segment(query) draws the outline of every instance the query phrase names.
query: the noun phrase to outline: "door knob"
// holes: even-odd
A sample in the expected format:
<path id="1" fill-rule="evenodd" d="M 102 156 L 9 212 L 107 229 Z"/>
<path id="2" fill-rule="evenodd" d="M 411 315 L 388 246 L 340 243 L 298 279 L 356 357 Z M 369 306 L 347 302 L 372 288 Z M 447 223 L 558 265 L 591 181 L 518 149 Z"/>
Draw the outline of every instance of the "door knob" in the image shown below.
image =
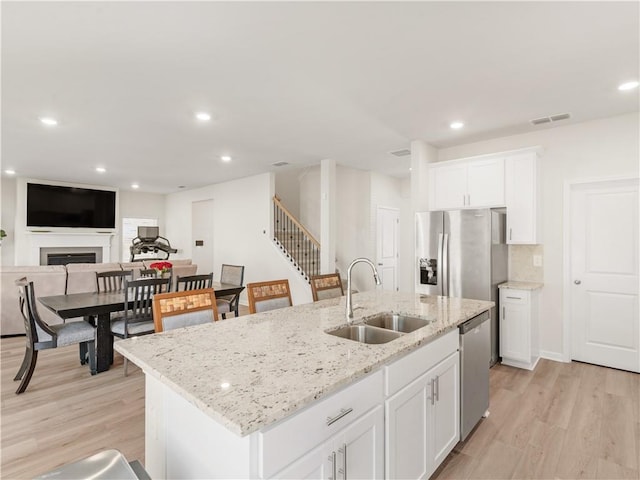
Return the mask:
<path id="1" fill-rule="evenodd" d="M 575 279 L 574 284 L 579 285 L 581 284 L 581 280 L 576 280 Z"/>

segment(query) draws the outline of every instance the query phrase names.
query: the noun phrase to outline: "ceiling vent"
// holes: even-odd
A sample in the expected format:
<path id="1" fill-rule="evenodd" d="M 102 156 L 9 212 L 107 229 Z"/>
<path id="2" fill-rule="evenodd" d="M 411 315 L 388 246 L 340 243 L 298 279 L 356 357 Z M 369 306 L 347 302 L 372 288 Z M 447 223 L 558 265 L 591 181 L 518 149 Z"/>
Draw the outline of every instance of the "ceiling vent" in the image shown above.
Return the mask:
<path id="1" fill-rule="evenodd" d="M 272 166 L 280 167 L 282 166 L 289 165 L 289 163 L 284 161 L 280 161 L 272 164 Z"/>
<path id="2" fill-rule="evenodd" d="M 562 114 L 557 114 L 546 117 L 542 117 L 530 120 L 530 124 L 537 125 L 548 123 L 564 120 L 571 118 L 569 113 L 564 113 Z"/>
<path id="3" fill-rule="evenodd" d="M 401 149 L 403 150 L 399 150 L 391 152 L 390 153 L 395 156 L 400 157 L 409 156 L 411 153 L 410 149 Z"/>

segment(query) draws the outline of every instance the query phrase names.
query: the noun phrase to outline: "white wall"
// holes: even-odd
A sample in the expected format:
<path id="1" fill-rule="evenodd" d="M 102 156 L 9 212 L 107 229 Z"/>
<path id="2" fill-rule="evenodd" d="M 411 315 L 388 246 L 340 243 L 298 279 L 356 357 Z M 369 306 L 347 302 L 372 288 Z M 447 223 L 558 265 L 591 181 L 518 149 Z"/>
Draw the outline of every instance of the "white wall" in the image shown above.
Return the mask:
<path id="1" fill-rule="evenodd" d="M 7 266 L 13 266 L 15 262 L 15 236 L 16 190 L 16 178 L 1 178 L 0 190 L 1 206 L 0 228 L 4 229 L 7 235 L 2 241 L 0 260 L 1 264 Z"/>
<path id="2" fill-rule="evenodd" d="M 595 178 L 622 175 L 639 175 L 639 116 L 635 113 L 535 132 L 443 149 L 439 153 L 439 161 L 539 145 L 543 147 L 542 171 L 544 269 L 544 288 L 541 295 L 540 324 L 541 349 L 552 354 L 562 354 L 563 290 L 563 194 L 565 181 L 583 178 Z"/>
<path id="3" fill-rule="evenodd" d="M 321 201 L 320 194 L 321 188 L 320 184 L 321 178 L 321 170 L 319 164 L 318 166 L 307 168 L 299 178 L 299 220 L 312 235 L 318 240 L 320 239 L 321 229 L 321 217 L 320 213 Z"/>
<path id="4" fill-rule="evenodd" d="M 298 219 L 300 218 L 300 183 L 299 179 L 304 173 L 304 169 L 290 169 L 292 170 L 279 171 L 275 173 L 275 192 L 289 212 Z"/>
<path id="5" fill-rule="evenodd" d="M 168 195 L 166 199 L 166 235 L 179 249 L 176 258 L 190 258 L 192 245 L 191 210 L 192 202 L 213 199 L 213 220 L 214 278 L 218 279 L 222 263 L 245 265 L 245 283 L 288 278 L 294 304 L 307 303 L 311 301 L 310 287 L 292 267 L 274 244 L 270 235 L 271 229 L 272 198 L 275 190 L 274 174 L 269 173 Z M 243 293 L 242 301 L 246 304 L 246 293 Z"/>

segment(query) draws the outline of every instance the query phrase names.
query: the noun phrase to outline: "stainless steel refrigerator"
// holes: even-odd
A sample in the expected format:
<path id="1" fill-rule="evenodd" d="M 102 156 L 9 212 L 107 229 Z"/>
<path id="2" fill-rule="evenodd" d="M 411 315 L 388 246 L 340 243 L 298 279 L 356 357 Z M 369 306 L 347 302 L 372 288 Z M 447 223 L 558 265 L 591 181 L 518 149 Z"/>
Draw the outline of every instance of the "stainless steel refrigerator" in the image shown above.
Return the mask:
<path id="1" fill-rule="evenodd" d="M 498 331 L 498 285 L 507 280 L 508 252 L 506 242 L 506 216 L 503 209 L 476 209 L 470 210 L 423 212 L 416 214 L 416 234 L 417 280 L 416 291 L 420 293 L 493 301 L 497 306 L 491 310 L 491 365 L 495 364 L 499 358 Z"/>

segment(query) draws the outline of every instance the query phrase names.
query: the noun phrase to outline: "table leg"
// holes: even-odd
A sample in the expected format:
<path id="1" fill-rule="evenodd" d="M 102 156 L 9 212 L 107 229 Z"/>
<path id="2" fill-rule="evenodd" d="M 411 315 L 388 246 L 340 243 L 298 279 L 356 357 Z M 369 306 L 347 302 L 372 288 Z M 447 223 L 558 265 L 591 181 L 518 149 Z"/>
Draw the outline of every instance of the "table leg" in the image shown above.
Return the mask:
<path id="1" fill-rule="evenodd" d="M 113 335 L 111 334 L 110 319 L 110 313 L 97 315 L 96 342 L 96 364 L 98 373 L 108 371 L 113 357 Z"/>

